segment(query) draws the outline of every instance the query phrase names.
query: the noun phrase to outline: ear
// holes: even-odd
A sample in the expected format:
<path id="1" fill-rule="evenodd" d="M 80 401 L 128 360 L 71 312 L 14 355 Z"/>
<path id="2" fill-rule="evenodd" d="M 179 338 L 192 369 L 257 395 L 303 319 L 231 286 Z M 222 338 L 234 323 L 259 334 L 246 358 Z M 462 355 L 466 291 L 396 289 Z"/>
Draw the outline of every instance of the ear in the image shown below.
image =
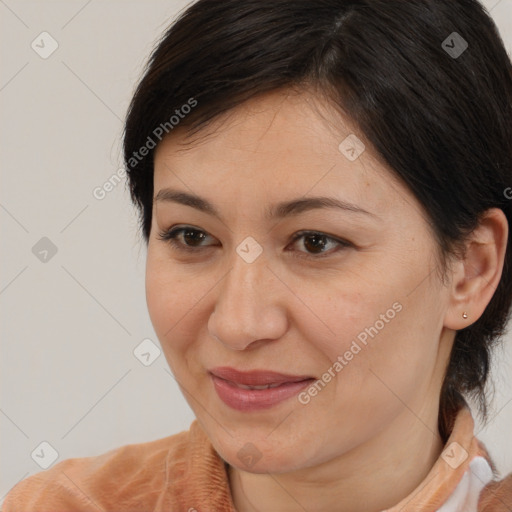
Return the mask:
<path id="1" fill-rule="evenodd" d="M 445 316 L 444 326 L 454 330 L 459 330 L 469 326 L 480 318 L 491 299 L 500 281 L 503 269 L 508 237 L 508 222 L 502 210 L 497 208 L 493 208 L 486 211 L 476 229 L 472 232 L 465 245 L 466 251 L 464 258 L 454 261 L 450 290 L 448 309 Z M 465 311 L 468 317 L 462 318 Z"/>

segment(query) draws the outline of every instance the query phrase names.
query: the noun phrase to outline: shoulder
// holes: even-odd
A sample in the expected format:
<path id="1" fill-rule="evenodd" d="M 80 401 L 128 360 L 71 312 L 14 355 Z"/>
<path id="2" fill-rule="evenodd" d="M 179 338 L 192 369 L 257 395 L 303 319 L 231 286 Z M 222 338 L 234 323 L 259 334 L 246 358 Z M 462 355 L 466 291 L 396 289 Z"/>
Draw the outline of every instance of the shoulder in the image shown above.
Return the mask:
<path id="1" fill-rule="evenodd" d="M 184 431 L 177 434 L 149 442 L 125 445 L 96 456 L 66 459 L 47 470 L 35 474 L 16 484 L 8 494 L 2 506 L 2 512 L 29 512 L 34 511 L 73 512 L 121 510 L 126 512 L 151 509 L 165 486 L 169 473 L 168 461 L 178 464 L 185 455 L 189 443 L 190 431 Z"/>
<path id="2" fill-rule="evenodd" d="M 481 492 L 478 507 L 478 512 L 510 512 L 512 509 L 512 473 L 501 480 L 489 483 Z"/>

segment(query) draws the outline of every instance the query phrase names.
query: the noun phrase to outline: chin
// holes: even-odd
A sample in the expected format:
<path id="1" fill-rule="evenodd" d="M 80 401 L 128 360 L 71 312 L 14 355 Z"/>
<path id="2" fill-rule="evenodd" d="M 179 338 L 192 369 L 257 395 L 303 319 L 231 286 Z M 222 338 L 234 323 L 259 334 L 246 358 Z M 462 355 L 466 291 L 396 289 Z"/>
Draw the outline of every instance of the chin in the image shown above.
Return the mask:
<path id="1" fill-rule="evenodd" d="M 223 460 L 224 460 L 230 465 L 242 471 L 258 474 L 271 473 L 285 473 L 300 469 L 309 466 L 308 457 L 303 448 L 299 450 L 296 446 L 284 444 L 282 439 L 275 438 L 275 445 L 266 440 L 264 435 L 260 440 L 256 439 L 252 441 L 246 437 L 238 441 L 226 435 L 223 439 L 216 439 L 212 444 Z"/>
<path id="2" fill-rule="evenodd" d="M 297 460 L 297 457 L 291 457 L 287 454 L 276 458 L 275 453 L 267 454 L 265 452 L 261 453 L 260 458 L 253 463 L 248 461 L 240 460 L 237 453 L 229 452 L 228 458 L 222 457 L 229 465 L 234 467 L 241 471 L 257 474 L 272 474 L 287 473 L 305 467 L 305 460 Z"/>

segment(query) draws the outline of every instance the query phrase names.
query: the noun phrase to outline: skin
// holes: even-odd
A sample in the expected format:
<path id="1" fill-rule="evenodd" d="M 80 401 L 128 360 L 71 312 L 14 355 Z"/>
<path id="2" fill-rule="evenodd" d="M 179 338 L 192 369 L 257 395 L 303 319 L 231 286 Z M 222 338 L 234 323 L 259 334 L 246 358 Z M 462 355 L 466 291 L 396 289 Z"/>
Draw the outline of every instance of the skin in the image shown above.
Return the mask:
<path id="1" fill-rule="evenodd" d="M 465 259 L 453 260 L 447 280 L 443 282 L 438 261 L 438 248 L 425 215 L 414 196 L 373 153 L 369 144 L 355 127 L 307 91 L 280 90 L 252 99 L 214 122 L 202 138 L 184 149 L 187 133 L 178 127 L 157 148 L 155 156 L 154 194 L 167 187 L 201 196 L 220 210 L 222 220 L 189 206 L 167 201 L 154 201 L 152 225 L 147 254 L 146 293 L 149 314 L 169 365 L 186 398 L 217 452 L 229 463 L 229 481 L 237 511 L 379 511 L 397 504 L 420 484 L 444 448 L 437 429 L 440 390 L 455 332 L 479 318 L 500 282 L 507 237 L 507 221 L 501 210 L 490 210 L 468 242 Z M 293 397 L 267 410 L 241 413 L 225 405 L 216 394 L 207 370 L 217 366 L 231 366 L 241 370 L 263 369 L 321 378 L 363 330 L 375 324 L 397 301 L 403 307 L 306 406 Z M 266 220 L 264 213 L 271 204 L 307 196 L 330 196 L 353 203 L 374 215 L 324 208 L 277 220 Z M 159 233 L 177 225 L 192 227 L 204 233 L 200 252 L 189 254 L 158 238 Z M 366 144 L 366 150 L 352 163 L 337 146 L 353 132 Z M 304 237 L 292 242 L 293 234 L 306 229 L 349 241 L 348 248 L 327 239 L 323 250 Z M 264 250 L 254 262 L 248 264 L 235 250 L 247 236 L 253 237 Z M 262 458 L 249 468 L 236 454 L 249 442 Z"/>

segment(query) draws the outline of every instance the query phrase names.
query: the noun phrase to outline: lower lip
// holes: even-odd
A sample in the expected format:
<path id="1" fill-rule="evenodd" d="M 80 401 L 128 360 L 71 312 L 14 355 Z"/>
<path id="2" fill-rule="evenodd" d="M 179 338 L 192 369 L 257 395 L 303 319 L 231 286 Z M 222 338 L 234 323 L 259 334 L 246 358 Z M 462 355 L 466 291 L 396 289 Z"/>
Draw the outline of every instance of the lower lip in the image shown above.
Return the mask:
<path id="1" fill-rule="evenodd" d="M 226 380 L 212 375 L 213 384 L 218 395 L 224 403 L 234 409 L 241 411 L 251 411 L 267 409 L 297 394 L 303 389 L 312 383 L 315 379 L 311 379 L 295 382 L 285 383 L 273 388 L 254 390 L 240 388 Z"/>

